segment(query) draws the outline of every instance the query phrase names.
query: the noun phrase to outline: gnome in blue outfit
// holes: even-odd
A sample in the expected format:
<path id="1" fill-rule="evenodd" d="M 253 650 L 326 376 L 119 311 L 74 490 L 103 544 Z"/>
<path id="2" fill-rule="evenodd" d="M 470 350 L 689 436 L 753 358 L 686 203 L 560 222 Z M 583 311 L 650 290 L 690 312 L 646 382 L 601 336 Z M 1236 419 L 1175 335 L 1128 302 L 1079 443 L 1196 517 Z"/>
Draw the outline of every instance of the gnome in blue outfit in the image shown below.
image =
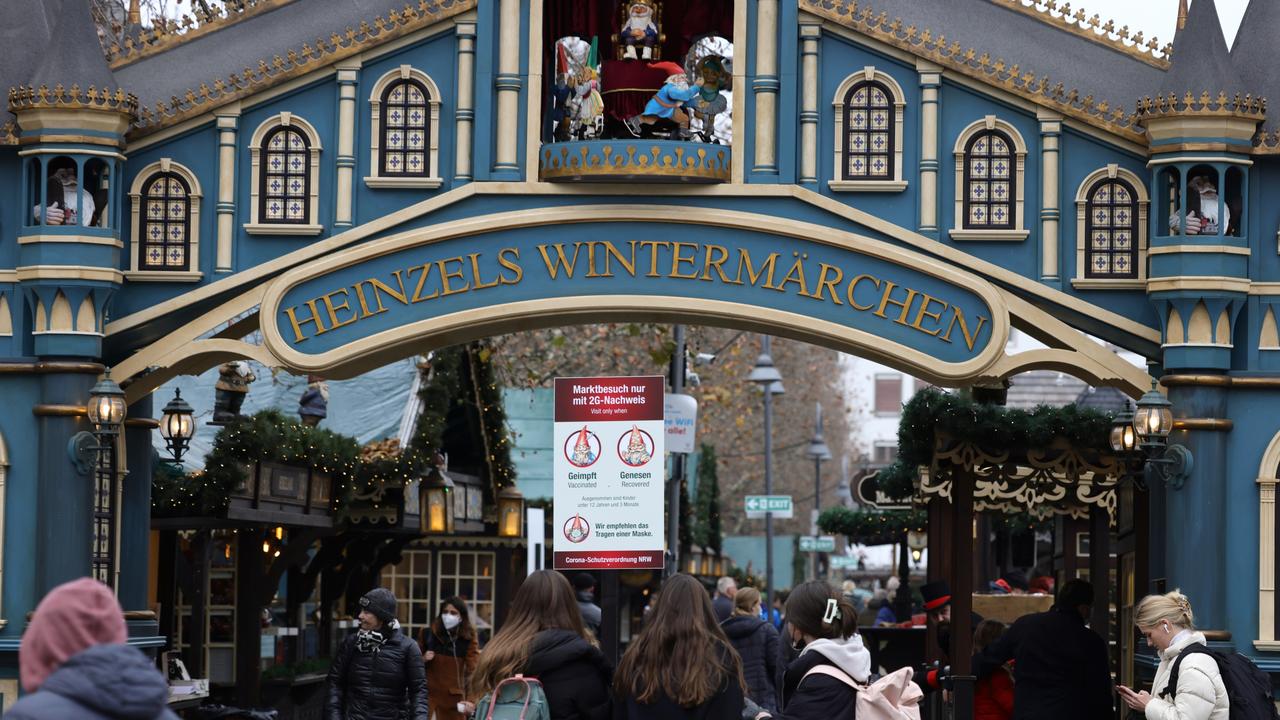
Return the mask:
<path id="1" fill-rule="evenodd" d="M 626 126 L 638 138 L 641 134 L 642 126 L 655 124 L 663 119 L 679 125 L 679 133 L 682 138 L 688 137 L 689 115 L 684 108 L 685 104 L 699 95 L 704 81 L 700 78 L 691 86 L 687 75 L 682 73 L 669 76 L 660 90 L 648 102 L 642 114 L 626 119 Z"/>

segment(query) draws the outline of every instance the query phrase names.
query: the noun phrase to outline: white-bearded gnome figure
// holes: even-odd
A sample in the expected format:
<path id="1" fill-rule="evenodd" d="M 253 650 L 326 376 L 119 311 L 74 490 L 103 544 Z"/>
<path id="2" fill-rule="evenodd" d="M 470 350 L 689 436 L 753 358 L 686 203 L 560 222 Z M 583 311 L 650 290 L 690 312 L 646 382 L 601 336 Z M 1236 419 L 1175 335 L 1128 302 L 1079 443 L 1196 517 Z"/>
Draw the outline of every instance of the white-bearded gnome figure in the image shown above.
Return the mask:
<path id="1" fill-rule="evenodd" d="M 623 456 L 623 460 L 629 465 L 634 466 L 641 466 L 648 462 L 651 458 L 651 454 L 644 441 L 643 433 L 634 424 L 629 434 L 628 447 Z"/>
<path id="2" fill-rule="evenodd" d="M 653 56 L 653 48 L 657 45 L 659 37 L 658 29 L 654 19 L 654 12 L 651 1 L 640 1 L 629 4 L 628 19 L 618 35 L 625 46 L 624 59 L 637 60 L 636 46 L 641 46 L 640 59 L 651 60 Z"/>
<path id="3" fill-rule="evenodd" d="M 585 467 L 590 465 L 596 460 L 595 455 L 592 451 L 590 446 L 587 427 L 585 425 L 578 434 L 570 460 L 571 463 L 579 467 Z"/>

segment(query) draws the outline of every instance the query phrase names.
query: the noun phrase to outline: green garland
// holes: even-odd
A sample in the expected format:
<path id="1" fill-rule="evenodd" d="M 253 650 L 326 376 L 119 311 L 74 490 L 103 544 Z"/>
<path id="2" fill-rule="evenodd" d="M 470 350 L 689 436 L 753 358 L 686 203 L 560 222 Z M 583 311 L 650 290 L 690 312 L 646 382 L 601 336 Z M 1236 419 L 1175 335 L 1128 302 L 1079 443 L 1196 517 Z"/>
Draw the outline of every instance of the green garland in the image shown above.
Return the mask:
<path id="1" fill-rule="evenodd" d="M 944 433 L 959 442 L 970 443 L 986 448 L 1011 449 L 1017 451 L 1046 446 L 1058 438 L 1065 439 L 1077 448 L 1105 452 L 1110 450 L 1109 438 L 1112 415 L 1071 405 L 1061 407 L 1039 406 L 1029 411 L 979 403 L 960 393 L 945 393 L 935 389 L 926 389 L 916 394 L 903 408 L 899 428 L 899 449 L 897 462 L 879 471 L 878 486 L 890 497 L 905 499 L 913 495 L 919 466 L 931 465 L 937 433 Z"/>
<path id="2" fill-rule="evenodd" d="M 361 447 L 355 438 L 295 422 L 276 410 L 266 410 L 224 427 L 215 438 L 213 448 L 206 457 L 204 471 L 184 473 L 176 466 L 163 462 L 153 468 L 152 514 L 159 517 L 216 516 L 225 512 L 231 491 L 246 480 L 247 465 L 271 461 L 331 475 L 336 482 L 335 499 L 339 508 L 346 504 L 353 489 L 367 490 L 378 484 L 402 484 L 418 475 L 422 465 L 421 456 L 409 448 L 397 456 L 365 460 L 361 458 Z"/>
<path id="3" fill-rule="evenodd" d="M 853 543 L 862 544 L 881 544 L 868 541 L 874 540 L 889 542 L 896 542 L 909 531 L 923 532 L 928 528 L 927 513 L 921 510 L 869 511 L 838 507 L 834 507 L 823 511 L 819 516 L 818 527 L 826 533 L 844 535 Z"/>

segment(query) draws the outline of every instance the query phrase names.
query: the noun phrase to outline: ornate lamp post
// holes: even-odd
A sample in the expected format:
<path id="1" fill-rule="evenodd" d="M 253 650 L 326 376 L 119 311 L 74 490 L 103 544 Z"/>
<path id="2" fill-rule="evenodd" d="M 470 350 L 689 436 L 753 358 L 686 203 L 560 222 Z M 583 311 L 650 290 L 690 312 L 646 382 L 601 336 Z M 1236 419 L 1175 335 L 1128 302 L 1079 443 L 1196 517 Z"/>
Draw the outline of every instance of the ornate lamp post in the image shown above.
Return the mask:
<path id="1" fill-rule="evenodd" d="M 761 351 L 747 381 L 760 386 L 763 394 L 763 418 L 765 495 L 772 495 L 772 399 L 775 394 L 782 395 L 785 391 L 782 382 L 782 376 L 774 365 L 770 352 L 771 348 L 771 338 L 767 335 L 761 335 Z M 772 608 L 773 535 L 773 522 L 772 513 L 766 513 L 766 556 L 765 607 Z"/>
<path id="2" fill-rule="evenodd" d="M 806 451 L 806 455 L 814 461 L 815 474 L 814 479 L 814 504 L 813 517 L 811 525 L 811 534 L 817 536 L 819 531 L 817 523 L 821 507 L 821 466 L 823 461 L 831 459 L 832 455 L 824 439 L 822 421 L 822 404 L 816 403 L 816 414 L 815 433 Z M 817 580 L 820 565 L 818 555 L 815 551 L 811 556 L 811 576 Z"/>
<path id="3" fill-rule="evenodd" d="M 95 433 L 104 444 L 107 438 L 118 434 L 126 413 L 125 393 L 115 381 L 111 379 L 107 370 L 104 376 L 90 391 L 90 398 L 86 407 L 88 418 L 95 427 Z"/>
<path id="4" fill-rule="evenodd" d="M 1110 444 L 1115 452 L 1123 454 L 1140 453 L 1144 461 L 1144 474 L 1148 483 L 1154 478 L 1163 481 L 1172 489 L 1180 489 L 1194 467 L 1194 459 L 1190 450 L 1180 444 L 1169 444 L 1168 439 L 1173 429 L 1172 404 L 1152 383 L 1153 387 L 1137 402 L 1137 410 L 1130 416 L 1127 412 L 1117 417 L 1111 429 Z"/>
<path id="5" fill-rule="evenodd" d="M 187 449 L 194 434 L 193 409 L 186 401 L 182 399 L 179 390 L 175 388 L 175 397 L 163 408 L 160 423 L 160 432 L 166 443 L 166 447 L 170 452 L 174 463 L 180 463 L 182 456 Z"/>

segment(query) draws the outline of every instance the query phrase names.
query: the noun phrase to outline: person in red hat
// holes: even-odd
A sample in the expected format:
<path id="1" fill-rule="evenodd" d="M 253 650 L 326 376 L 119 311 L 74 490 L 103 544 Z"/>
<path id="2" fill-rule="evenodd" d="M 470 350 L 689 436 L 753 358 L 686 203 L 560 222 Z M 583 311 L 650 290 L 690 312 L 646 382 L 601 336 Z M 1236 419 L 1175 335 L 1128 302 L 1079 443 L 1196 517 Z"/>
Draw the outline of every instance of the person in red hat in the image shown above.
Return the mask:
<path id="1" fill-rule="evenodd" d="M 25 694 L 4 716 L 6 720 L 109 720 L 119 718 L 139 720 L 177 720 L 167 706 L 169 692 L 167 681 L 149 657 L 126 644 L 127 632 L 122 610 L 112 590 L 97 580 L 83 578 L 56 587 L 41 601 L 23 635 L 19 655 L 20 679 Z"/>
<path id="2" fill-rule="evenodd" d="M 937 627 L 937 637 L 943 658 L 949 658 L 951 643 L 951 616 L 952 596 L 949 584 L 944 579 L 927 583 L 920 588 L 924 603 L 924 608 L 927 614 L 927 621 Z M 975 628 L 984 620 L 979 614 L 971 612 L 971 627 Z"/>

